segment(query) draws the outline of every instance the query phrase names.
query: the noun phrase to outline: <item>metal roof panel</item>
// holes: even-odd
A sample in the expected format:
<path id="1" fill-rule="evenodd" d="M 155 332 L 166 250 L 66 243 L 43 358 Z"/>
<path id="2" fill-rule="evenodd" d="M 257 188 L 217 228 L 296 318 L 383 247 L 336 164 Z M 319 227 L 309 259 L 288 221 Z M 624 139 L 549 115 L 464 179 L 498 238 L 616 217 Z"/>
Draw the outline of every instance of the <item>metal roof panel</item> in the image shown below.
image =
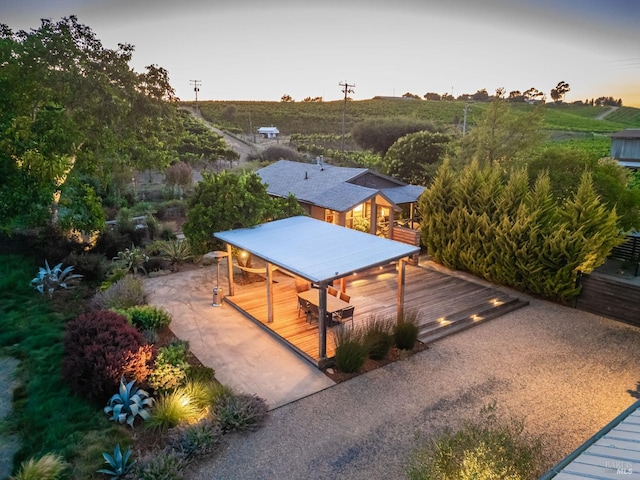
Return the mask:
<path id="1" fill-rule="evenodd" d="M 419 247 L 413 246 L 302 216 L 297 216 L 252 227 L 214 233 L 215 237 L 225 242 L 249 252 L 275 265 L 316 283 L 327 282 L 354 273 L 395 261 L 419 253 Z"/>

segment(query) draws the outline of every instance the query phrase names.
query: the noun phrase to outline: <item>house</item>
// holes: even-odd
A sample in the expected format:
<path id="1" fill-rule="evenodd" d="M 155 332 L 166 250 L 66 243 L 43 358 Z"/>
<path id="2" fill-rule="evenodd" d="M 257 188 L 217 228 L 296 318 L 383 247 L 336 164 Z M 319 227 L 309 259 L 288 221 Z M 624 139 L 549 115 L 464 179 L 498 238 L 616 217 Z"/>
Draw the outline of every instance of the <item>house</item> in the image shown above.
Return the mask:
<path id="1" fill-rule="evenodd" d="M 629 168 L 636 169 L 640 168 L 640 129 L 629 129 L 617 132 L 611 135 L 612 142 L 611 145 L 611 157 L 617 160 L 620 165 Z"/>
<path id="2" fill-rule="evenodd" d="M 262 135 L 264 138 L 271 139 L 277 138 L 280 133 L 277 127 L 270 126 L 272 127 L 262 127 L 258 128 L 258 133 Z"/>
<path id="3" fill-rule="evenodd" d="M 322 157 L 318 157 L 315 163 L 306 163 L 282 160 L 256 171 L 265 184 L 270 195 L 280 197 L 287 197 L 292 193 L 311 217 L 320 220 L 419 246 L 419 221 L 416 207 L 417 202 L 425 187 L 406 184 L 398 180 L 378 173 L 366 168 L 348 168 L 324 164 Z"/>

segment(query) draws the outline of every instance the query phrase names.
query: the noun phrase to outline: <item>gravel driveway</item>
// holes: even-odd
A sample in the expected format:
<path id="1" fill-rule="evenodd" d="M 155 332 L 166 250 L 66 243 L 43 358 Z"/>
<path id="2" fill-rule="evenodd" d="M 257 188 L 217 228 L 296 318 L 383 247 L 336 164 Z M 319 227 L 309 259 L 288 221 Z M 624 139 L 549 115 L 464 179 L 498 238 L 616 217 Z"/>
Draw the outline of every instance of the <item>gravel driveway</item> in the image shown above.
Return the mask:
<path id="1" fill-rule="evenodd" d="M 439 341 L 420 354 L 361 376 L 272 411 L 265 425 L 255 433 L 230 435 L 219 453 L 196 468 L 190 479 L 404 479 L 407 459 L 413 448 L 448 427 L 454 428 L 477 415 L 481 407 L 495 400 L 501 413 L 523 418 L 527 432 L 542 436 L 546 455 L 546 467 L 550 467 L 585 441 L 635 400 L 632 395 L 640 378 L 640 329 L 573 309 L 530 298 L 530 306 Z"/>

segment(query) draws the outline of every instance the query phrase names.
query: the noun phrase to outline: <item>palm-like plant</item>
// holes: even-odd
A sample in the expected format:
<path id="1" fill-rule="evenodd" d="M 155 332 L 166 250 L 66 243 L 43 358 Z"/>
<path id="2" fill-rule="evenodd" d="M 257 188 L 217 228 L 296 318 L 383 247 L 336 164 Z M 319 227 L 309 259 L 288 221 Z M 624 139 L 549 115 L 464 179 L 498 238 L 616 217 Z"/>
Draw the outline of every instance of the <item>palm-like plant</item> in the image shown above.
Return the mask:
<path id="1" fill-rule="evenodd" d="M 129 462 L 131 454 L 131 449 L 127 448 L 123 453 L 120 448 L 120 444 L 116 444 L 113 455 L 106 453 L 102 453 L 106 463 L 108 464 L 110 468 L 101 469 L 96 472 L 103 473 L 110 476 L 111 479 L 118 479 L 124 476 L 131 471 L 136 461 Z"/>
<path id="2" fill-rule="evenodd" d="M 62 267 L 62 263 L 57 264 L 52 269 L 49 265 L 47 260 L 45 260 L 45 267 L 40 267 L 37 276 L 31 280 L 31 284 L 42 294 L 47 293 L 51 298 L 57 289 L 66 289 L 73 288 L 72 281 L 82 278 L 82 275 L 71 273 L 75 266 L 69 266 L 63 269 Z"/>
<path id="3" fill-rule="evenodd" d="M 155 400 L 144 390 L 140 389 L 134 385 L 135 380 L 125 384 L 124 376 L 120 381 L 119 392 L 111 397 L 107 405 L 104 409 L 105 413 L 111 416 L 111 420 L 116 421 L 122 424 L 126 423 L 132 427 L 137 416 L 139 416 L 145 420 L 149 419 L 150 415 L 149 410 Z"/>
<path id="4" fill-rule="evenodd" d="M 191 250 L 189 242 L 185 240 L 169 240 L 158 243 L 158 248 L 161 255 L 171 262 L 175 271 L 177 270 L 177 266 L 181 263 L 191 260 L 194 256 Z"/>

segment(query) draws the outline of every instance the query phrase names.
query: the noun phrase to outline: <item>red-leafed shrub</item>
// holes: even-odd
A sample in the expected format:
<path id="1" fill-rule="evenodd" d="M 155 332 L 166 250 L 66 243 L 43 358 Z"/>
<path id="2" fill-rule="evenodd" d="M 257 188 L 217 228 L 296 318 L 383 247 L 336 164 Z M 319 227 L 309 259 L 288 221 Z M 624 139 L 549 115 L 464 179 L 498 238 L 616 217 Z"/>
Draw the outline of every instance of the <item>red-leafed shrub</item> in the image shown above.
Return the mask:
<path id="1" fill-rule="evenodd" d="M 152 345 L 147 345 L 145 338 L 135 327 L 131 326 L 123 316 L 111 311 L 93 311 L 81 315 L 68 323 L 64 343 L 64 355 L 62 367 L 63 376 L 69 381 L 72 389 L 78 394 L 96 401 L 105 401 L 118 390 L 119 383 L 122 375 L 129 381 L 143 382 L 152 370 L 155 354 Z"/>

